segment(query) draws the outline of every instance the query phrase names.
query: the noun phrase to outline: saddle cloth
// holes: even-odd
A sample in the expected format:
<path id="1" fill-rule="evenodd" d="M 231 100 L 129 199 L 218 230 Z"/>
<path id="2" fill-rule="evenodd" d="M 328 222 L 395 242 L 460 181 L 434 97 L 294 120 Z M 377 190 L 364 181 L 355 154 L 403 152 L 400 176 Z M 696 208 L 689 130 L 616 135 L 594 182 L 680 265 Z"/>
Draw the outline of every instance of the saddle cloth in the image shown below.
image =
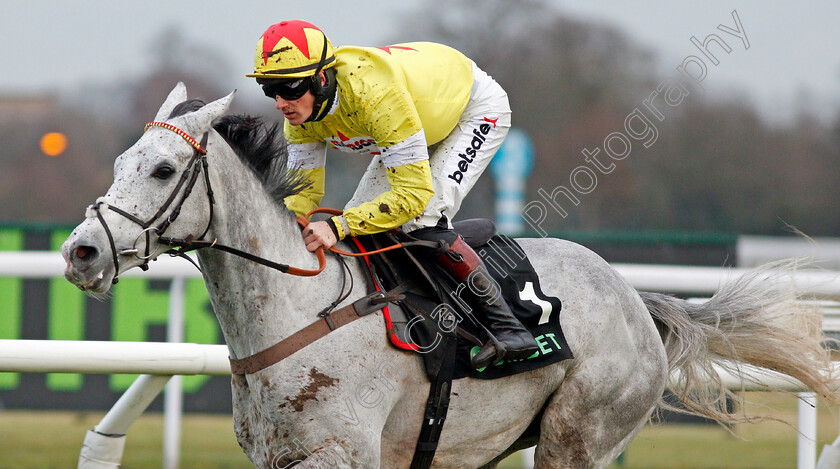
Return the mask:
<path id="1" fill-rule="evenodd" d="M 391 290 L 400 286 L 410 285 L 403 294 L 406 298 L 391 302 L 384 310 L 386 327 L 390 341 L 395 347 L 420 353 L 423 357 L 429 378 L 436 375 L 444 358 L 440 355 L 453 347 L 442 346 L 443 342 L 456 341 L 455 379 L 467 376 L 483 379 L 494 379 L 536 369 L 573 357 L 563 333 L 560 321 L 562 306 L 561 299 L 543 294 L 537 274 L 522 249 L 514 240 L 495 232 L 493 222 L 483 219 L 474 219 L 453 223 L 454 228 L 483 260 L 488 270 L 500 286 L 501 292 L 488 292 L 493 295 L 501 294 L 519 320 L 534 335 L 540 350 L 527 359 L 503 362 L 480 370 L 473 370 L 469 358 L 481 348 L 475 339 L 486 340 L 486 334 L 471 306 L 469 285 L 457 282 L 430 258 L 431 249 L 427 247 L 411 247 L 366 257 L 366 263 L 371 273 L 370 289 Z M 403 232 L 393 231 L 352 239 L 351 245 L 360 253 L 411 240 Z"/>

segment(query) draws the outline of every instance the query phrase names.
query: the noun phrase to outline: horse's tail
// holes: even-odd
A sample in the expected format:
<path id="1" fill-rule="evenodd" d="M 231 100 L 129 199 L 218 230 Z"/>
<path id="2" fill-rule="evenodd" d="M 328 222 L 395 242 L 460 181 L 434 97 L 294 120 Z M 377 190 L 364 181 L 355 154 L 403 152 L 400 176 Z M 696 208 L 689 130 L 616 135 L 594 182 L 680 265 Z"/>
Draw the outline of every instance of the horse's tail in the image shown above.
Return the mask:
<path id="1" fill-rule="evenodd" d="M 792 279 L 795 263 L 769 265 L 722 287 L 711 299 L 704 303 L 693 303 L 662 294 L 642 292 L 641 297 L 660 330 L 666 350 L 670 371 L 678 370 L 676 383 L 672 383 L 671 390 L 682 405 L 683 411 L 663 400 L 661 404 L 665 408 L 711 418 L 720 422 L 733 423 L 748 421 L 752 418 L 726 412 L 726 397 L 739 403 L 742 399 L 724 387 L 713 366 L 717 365 L 749 381 L 748 373 L 738 363 L 744 363 L 780 372 L 797 379 L 820 396 L 835 404 L 840 401 L 835 390 L 829 351 L 824 347 L 826 339 L 822 336 L 821 317 L 819 310 L 798 304 L 799 295 L 794 288 Z"/>

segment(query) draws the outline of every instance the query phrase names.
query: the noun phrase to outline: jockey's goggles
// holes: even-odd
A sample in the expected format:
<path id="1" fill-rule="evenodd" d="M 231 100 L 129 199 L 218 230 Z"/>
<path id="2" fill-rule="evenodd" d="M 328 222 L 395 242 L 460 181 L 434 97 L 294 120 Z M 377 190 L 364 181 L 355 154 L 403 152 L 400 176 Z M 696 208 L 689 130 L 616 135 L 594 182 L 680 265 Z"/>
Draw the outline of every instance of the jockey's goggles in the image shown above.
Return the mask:
<path id="1" fill-rule="evenodd" d="M 264 92 L 267 97 L 274 99 L 278 96 L 285 100 L 290 101 L 300 99 L 309 89 L 311 78 L 309 77 L 284 80 L 272 80 L 261 85 Z"/>

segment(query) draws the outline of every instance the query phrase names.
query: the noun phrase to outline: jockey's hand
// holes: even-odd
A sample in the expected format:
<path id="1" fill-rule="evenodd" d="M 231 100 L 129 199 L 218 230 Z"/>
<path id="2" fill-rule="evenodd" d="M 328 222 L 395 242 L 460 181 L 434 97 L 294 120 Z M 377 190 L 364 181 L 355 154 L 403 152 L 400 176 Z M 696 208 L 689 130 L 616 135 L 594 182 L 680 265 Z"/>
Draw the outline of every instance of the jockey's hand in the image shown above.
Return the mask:
<path id="1" fill-rule="evenodd" d="M 315 251 L 318 247 L 322 247 L 327 250 L 337 243 L 337 239 L 329 225 L 330 221 L 316 221 L 307 225 L 302 232 L 306 246 L 309 251 Z"/>

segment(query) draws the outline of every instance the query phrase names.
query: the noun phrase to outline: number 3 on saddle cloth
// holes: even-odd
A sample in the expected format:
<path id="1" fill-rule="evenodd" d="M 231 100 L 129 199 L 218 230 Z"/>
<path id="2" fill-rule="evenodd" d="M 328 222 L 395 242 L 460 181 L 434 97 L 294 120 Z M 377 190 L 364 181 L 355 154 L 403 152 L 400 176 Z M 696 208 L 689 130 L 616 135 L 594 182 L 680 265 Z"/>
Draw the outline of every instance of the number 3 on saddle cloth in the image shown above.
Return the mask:
<path id="1" fill-rule="evenodd" d="M 559 298 L 546 296 L 541 290 L 537 275 L 522 249 L 514 240 L 495 232 L 493 222 L 485 219 L 473 219 L 453 223 L 454 229 L 477 252 L 500 287 L 501 292 L 475 292 L 468 282 L 458 283 L 433 260 L 431 247 L 414 246 L 365 257 L 371 275 L 370 290 L 378 289 L 386 292 L 400 287 L 405 298 L 389 304 L 385 311 L 386 328 L 391 343 L 398 348 L 418 352 L 423 356 L 427 373 L 431 380 L 438 372 L 445 355 L 457 350 L 453 379 L 469 376 L 484 379 L 493 379 L 533 370 L 573 357 L 563 334 L 560 319 L 562 304 Z M 501 294 L 519 320 L 534 336 L 539 346 L 538 352 L 526 359 L 504 362 L 475 371 L 470 364 L 470 356 L 479 350 L 482 342 L 487 340 L 486 331 L 472 311 L 471 300 L 473 293 L 495 295 Z M 352 238 L 351 246 L 359 252 L 365 252 L 412 240 L 409 236 L 397 229 L 384 233 Z"/>

